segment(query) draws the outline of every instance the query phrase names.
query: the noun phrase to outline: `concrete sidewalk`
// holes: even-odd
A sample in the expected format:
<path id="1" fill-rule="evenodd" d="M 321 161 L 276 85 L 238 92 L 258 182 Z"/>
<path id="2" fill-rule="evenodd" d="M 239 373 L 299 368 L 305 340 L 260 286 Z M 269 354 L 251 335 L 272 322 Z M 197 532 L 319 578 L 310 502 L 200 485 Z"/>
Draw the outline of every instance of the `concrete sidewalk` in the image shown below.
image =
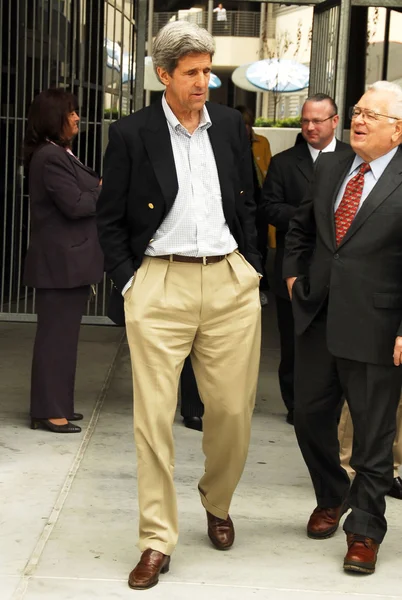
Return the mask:
<path id="1" fill-rule="evenodd" d="M 83 326 L 82 330 L 77 381 L 76 409 L 85 413 L 84 430 L 80 435 L 58 435 L 28 428 L 29 371 L 35 325 L 1 323 L 0 328 L 0 499 L 0 600 L 106 600 L 132 598 L 141 593 L 128 589 L 126 577 L 140 556 L 135 546 L 137 535 L 136 471 L 132 429 L 131 379 L 128 350 L 119 328 Z M 278 355 L 273 309 L 267 307 L 264 311 L 264 338 L 260 380 L 248 463 L 231 508 L 236 528 L 236 544 L 229 552 L 219 552 L 212 548 L 206 534 L 206 518 L 197 493 L 197 483 L 204 469 L 200 433 L 183 428 L 178 415 L 174 428 L 176 440 L 176 478 L 181 532 L 178 546 L 172 558 L 171 571 L 162 577 L 159 585 L 145 593 L 148 599 L 181 600 L 185 598 L 221 600 L 340 600 L 350 595 L 358 600 L 402 598 L 401 501 L 388 499 L 389 532 L 380 552 L 376 575 L 365 577 L 346 575 L 341 568 L 346 542 L 342 530 L 329 540 L 313 541 L 305 536 L 306 521 L 315 503 L 309 478 L 299 452 L 292 427 L 286 424 L 276 378 Z"/>

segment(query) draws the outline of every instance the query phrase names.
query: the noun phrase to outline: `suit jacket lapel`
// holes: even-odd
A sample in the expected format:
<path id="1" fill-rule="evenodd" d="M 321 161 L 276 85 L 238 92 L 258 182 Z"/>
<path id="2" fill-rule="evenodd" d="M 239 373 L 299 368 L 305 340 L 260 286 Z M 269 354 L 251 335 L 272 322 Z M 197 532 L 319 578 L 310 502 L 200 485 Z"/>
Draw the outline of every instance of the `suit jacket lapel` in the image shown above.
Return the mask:
<path id="1" fill-rule="evenodd" d="M 308 181 L 311 181 L 312 177 L 313 177 L 314 165 L 307 143 L 300 144 L 297 155 L 297 164 L 296 162 L 297 167 Z"/>
<path id="2" fill-rule="evenodd" d="M 213 151 L 219 179 L 221 191 L 222 201 L 225 213 L 229 209 L 230 212 L 230 203 L 227 202 L 229 193 L 233 188 L 233 185 L 231 184 L 227 160 L 230 150 L 227 139 L 218 118 L 214 113 L 214 107 L 208 104 L 207 108 L 210 115 L 212 124 L 208 129 L 208 133 Z"/>
<path id="3" fill-rule="evenodd" d="M 399 150 L 388 165 L 370 193 L 365 200 L 340 244 L 341 247 L 364 223 L 367 219 L 387 198 L 402 182 L 402 152 Z"/>
<path id="4" fill-rule="evenodd" d="M 152 166 L 166 202 L 166 213 L 169 211 L 173 204 L 178 192 L 178 181 L 171 141 L 168 126 L 161 102 L 151 105 L 148 119 L 140 133 L 141 135 Z"/>
<path id="5" fill-rule="evenodd" d="M 340 189 L 350 169 L 352 163 L 354 159 L 354 155 L 350 156 L 349 152 L 346 157 L 342 157 L 337 164 L 336 164 L 327 177 L 327 189 L 332 191 L 328 195 L 328 200 L 329 204 L 328 211 L 328 225 L 332 247 L 335 248 L 336 246 L 335 224 L 334 211 L 335 203 Z"/>
<path id="6" fill-rule="evenodd" d="M 79 167 L 88 172 L 92 175 L 99 178 L 99 175 L 91 168 L 82 163 L 79 159 L 72 154 L 68 153 L 67 154 L 68 156 L 71 161 L 78 167 Z"/>

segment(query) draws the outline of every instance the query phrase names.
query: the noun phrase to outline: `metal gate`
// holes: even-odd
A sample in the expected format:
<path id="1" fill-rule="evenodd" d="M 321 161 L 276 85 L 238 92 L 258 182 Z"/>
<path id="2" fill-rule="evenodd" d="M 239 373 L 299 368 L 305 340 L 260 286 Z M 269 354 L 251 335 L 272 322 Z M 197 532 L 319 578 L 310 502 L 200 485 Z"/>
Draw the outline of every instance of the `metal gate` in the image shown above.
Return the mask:
<path id="1" fill-rule="evenodd" d="M 309 95 L 320 92 L 328 94 L 336 100 L 339 110 L 340 121 L 338 127 L 338 133 L 342 132 L 344 111 L 348 46 L 351 4 L 350 0 L 327 0 L 314 6 L 314 10 L 310 73 Z"/>
<path id="2" fill-rule="evenodd" d="M 113 120 L 132 111 L 134 99 L 133 75 L 135 47 L 134 0 L 4 0 L 0 0 L 0 62 L 2 69 L 0 84 L 0 258 L 1 271 L 0 292 L 0 320 L 35 320 L 35 290 L 24 288 L 21 283 L 24 259 L 29 239 L 30 222 L 27 183 L 21 159 L 21 148 L 25 130 L 27 110 L 35 94 L 49 87 L 63 87 L 74 93 L 78 98 L 80 109 L 80 133 L 76 141 L 75 151 L 82 161 L 99 172 L 106 143 L 108 126 Z M 106 304 L 110 286 L 106 278 L 98 285 L 95 300 L 88 302 L 86 322 L 97 323 L 106 322 Z"/>

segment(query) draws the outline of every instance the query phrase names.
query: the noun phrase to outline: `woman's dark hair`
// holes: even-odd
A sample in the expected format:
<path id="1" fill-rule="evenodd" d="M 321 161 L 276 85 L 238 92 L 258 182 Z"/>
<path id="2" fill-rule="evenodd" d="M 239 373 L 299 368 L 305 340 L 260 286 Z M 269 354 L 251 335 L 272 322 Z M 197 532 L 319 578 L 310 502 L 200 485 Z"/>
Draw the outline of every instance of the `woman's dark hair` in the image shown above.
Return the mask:
<path id="1" fill-rule="evenodd" d="M 63 131 L 68 121 L 68 117 L 72 112 L 76 111 L 78 106 L 76 97 L 62 88 L 53 88 L 41 92 L 34 99 L 29 109 L 26 132 L 23 147 L 25 164 L 28 165 L 35 150 L 49 140 L 60 146 L 65 147 L 69 146 L 70 140 L 63 139 Z"/>
<path id="2" fill-rule="evenodd" d="M 245 106 L 241 105 L 239 105 L 234 108 L 237 110 L 242 114 L 242 116 L 244 123 L 250 127 L 253 127 L 255 119 L 253 111 L 249 108 Z"/>

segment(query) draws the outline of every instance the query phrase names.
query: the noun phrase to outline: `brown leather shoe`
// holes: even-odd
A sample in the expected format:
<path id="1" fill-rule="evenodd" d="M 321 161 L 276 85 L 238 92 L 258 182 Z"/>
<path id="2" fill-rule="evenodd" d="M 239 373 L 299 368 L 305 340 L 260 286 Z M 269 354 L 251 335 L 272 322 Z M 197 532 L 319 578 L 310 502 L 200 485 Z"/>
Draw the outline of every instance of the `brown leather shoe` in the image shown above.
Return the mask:
<path id="1" fill-rule="evenodd" d="M 347 539 L 348 551 L 344 559 L 344 570 L 366 574 L 370 574 L 374 573 L 378 550 L 379 550 L 379 544 L 372 539 L 361 535 L 351 533 L 347 533 Z"/>
<path id="2" fill-rule="evenodd" d="M 215 547 L 219 550 L 227 550 L 234 544 L 235 533 L 233 523 L 229 515 L 226 520 L 216 517 L 207 511 L 208 529 L 208 536 Z"/>
<path id="3" fill-rule="evenodd" d="M 347 503 L 343 503 L 342 505 L 332 508 L 326 508 L 316 507 L 310 517 L 307 527 L 307 536 L 314 539 L 325 539 L 330 537 L 335 533 L 338 528 L 340 519 L 348 509 Z"/>
<path id="4" fill-rule="evenodd" d="M 129 575 L 128 584 L 130 588 L 140 590 L 148 589 L 154 586 L 159 582 L 159 573 L 163 574 L 169 572 L 170 557 L 158 551 L 150 549 L 146 549 L 142 554 L 139 562 Z"/>

